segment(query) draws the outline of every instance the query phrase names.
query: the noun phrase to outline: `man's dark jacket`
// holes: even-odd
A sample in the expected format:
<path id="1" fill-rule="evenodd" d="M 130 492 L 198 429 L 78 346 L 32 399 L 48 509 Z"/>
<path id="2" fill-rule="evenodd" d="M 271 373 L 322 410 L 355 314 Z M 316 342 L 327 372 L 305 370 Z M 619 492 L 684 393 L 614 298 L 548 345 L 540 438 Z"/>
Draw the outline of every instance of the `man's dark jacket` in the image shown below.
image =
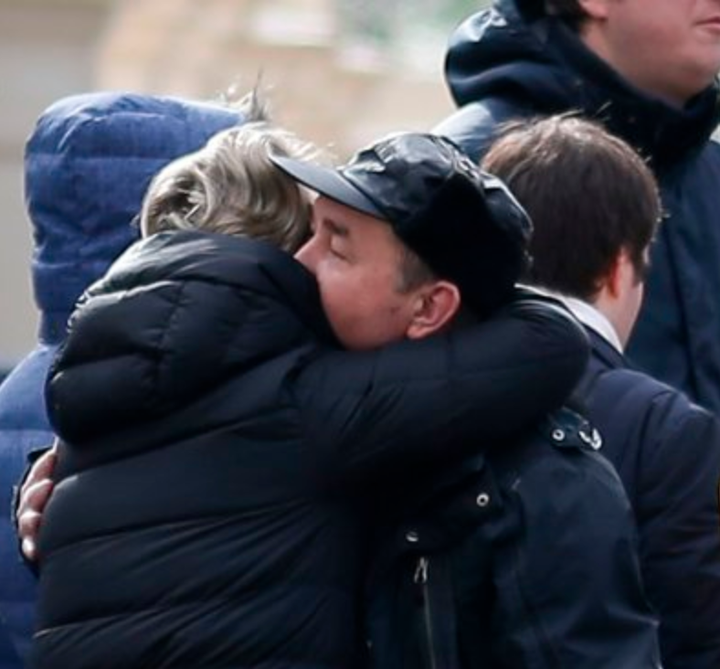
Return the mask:
<path id="1" fill-rule="evenodd" d="M 446 61 L 446 79 L 459 110 L 434 130 L 453 139 L 475 159 L 482 155 L 501 124 L 512 119 L 579 110 L 590 118 L 600 120 L 610 131 L 623 138 L 648 159 L 659 181 L 666 215 L 652 250 L 652 265 L 644 305 L 629 348 L 630 357 L 652 375 L 686 392 L 690 397 L 716 413 L 720 412 L 720 262 L 720 227 L 717 216 L 720 209 L 720 147 L 710 139 L 719 119 L 718 86 L 711 86 L 680 110 L 641 93 L 585 48 L 577 36 L 557 19 L 530 14 L 543 3 L 536 0 L 525 0 L 520 9 L 514 0 L 496 0 L 493 8 L 470 17 L 453 35 Z"/>
<path id="2" fill-rule="evenodd" d="M 578 416 L 564 409 L 511 443 L 497 443 L 493 449 L 431 478 L 416 471 L 400 492 L 404 507 L 395 500 L 385 508 L 394 509 L 386 531 L 380 535 L 368 587 L 372 669 L 659 669 L 660 663 L 656 619 L 642 589 L 632 510 L 617 474 L 607 460 L 594 451 L 598 434 Z"/>
<path id="3" fill-rule="evenodd" d="M 505 316 L 433 341 L 404 342 L 380 351 L 348 353 L 335 349 L 312 276 L 289 256 L 267 244 L 218 235 L 180 232 L 159 234 L 132 247 L 89 292 L 72 318 L 70 332 L 48 384 L 48 403 L 54 427 L 65 442 L 57 469 L 58 483 L 45 514 L 40 537 L 41 569 L 39 624 L 31 668 L 230 667 L 349 669 L 363 656 L 359 620 L 365 548 L 363 503 L 377 494 L 379 475 L 401 486 L 406 464 L 448 461 L 495 437 L 519 431 L 560 402 L 581 376 L 587 353 L 585 333 L 554 308 L 536 304 L 513 305 Z M 517 403 L 518 388 L 524 388 L 522 406 Z"/>
<path id="4" fill-rule="evenodd" d="M 681 393 L 641 373 L 631 370 L 623 356 L 601 336 L 589 329 L 592 347 L 591 362 L 577 393 L 578 399 L 586 406 L 588 415 L 603 436 L 602 453 L 614 464 L 625 486 L 637 519 L 643 577 L 649 599 L 660 616 L 660 642 L 665 669 L 710 669 L 720 666 L 720 519 L 718 507 L 718 484 L 720 480 L 720 424 L 715 416 L 693 404 Z"/>

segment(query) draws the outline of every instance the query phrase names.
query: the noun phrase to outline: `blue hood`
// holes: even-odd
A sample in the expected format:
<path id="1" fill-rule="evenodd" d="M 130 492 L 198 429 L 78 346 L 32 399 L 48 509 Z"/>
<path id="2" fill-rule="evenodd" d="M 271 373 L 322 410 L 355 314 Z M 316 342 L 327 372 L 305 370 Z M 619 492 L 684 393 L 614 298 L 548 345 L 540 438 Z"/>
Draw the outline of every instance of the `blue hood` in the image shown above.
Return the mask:
<path id="1" fill-rule="evenodd" d="M 582 40 L 559 19 L 543 15 L 541 0 L 496 0 L 491 8 L 473 15 L 460 25 L 451 38 L 445 65 L 447 82 L 456 104 L 462 106 L 495 98 L 503 100 L 527 116 L 567 112 L 574 109 L 603 122 L 610 131 L 624 138 L 646 156 L 652 156 L 655 166 L 660 167 L 704 145 L 717 125 L 720 113 L 717 85 L 713 85 L 695 97 L 681 110 L 638 90 L 583 45 Z"/>
<path id="2" fill-rule="evenodd" d="M 216 132 L 242 122 L 242 117 L 235 111 L 215 105 L 186 101 L 175 98 L 123 93 L 93 93 L 65 98 L 52 105 L 41 115 L 26 146 L 25 159 L 25 191 L 27 207 L 34 229 L 35 250 L 32 265 L 35 298 L 42 315 L 40 338 L 47 343 L 56 343 L 64 337 L 67 319 L 78 298 L 139 235 L 133 222 L 140 209 L 142 198 L 152 176 L 167 163 L 177 157 L 200 148 Z"/>

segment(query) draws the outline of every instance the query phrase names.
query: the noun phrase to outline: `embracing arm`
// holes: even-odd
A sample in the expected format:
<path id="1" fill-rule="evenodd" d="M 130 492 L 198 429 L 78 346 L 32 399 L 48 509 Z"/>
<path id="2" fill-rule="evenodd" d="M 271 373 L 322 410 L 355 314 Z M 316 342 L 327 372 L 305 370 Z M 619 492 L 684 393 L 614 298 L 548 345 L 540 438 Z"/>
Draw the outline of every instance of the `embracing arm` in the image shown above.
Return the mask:
<path id="1" fill-rule="evenodd" d="M 359 353 L 334 352 L 317 359 L 301 373 L 296 389 L 305 424 L 306 434 L 317 457 L 327 456 L 335 473 L 364 476 L 389 467 L 408 464 L 430 464 L 473 453 L 492 442 L 517 434 L 564 401 L 585 369 L 589 348 L 584 331 L 564 310 L 541 298 L 522 298 L 490 320 L 441 336 L 419 341 L 408 341 L 373 352 Z"/>

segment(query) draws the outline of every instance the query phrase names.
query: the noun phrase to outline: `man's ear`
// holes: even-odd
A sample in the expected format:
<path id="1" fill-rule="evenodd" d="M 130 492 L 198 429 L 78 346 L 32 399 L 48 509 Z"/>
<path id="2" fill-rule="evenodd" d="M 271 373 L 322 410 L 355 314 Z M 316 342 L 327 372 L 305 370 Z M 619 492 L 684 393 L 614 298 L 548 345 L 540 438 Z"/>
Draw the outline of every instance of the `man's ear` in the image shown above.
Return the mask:
<path id="1" fill-rule="evenodd" d="M 447 326 L 458 312 L 461 304 L 460 291 L 456 285 L 448 281 L 438 280 L 423 286 L 418 292 L 414 306 L 413 316 L 406 333 L 407 339 L 420 339 L 440 331 Z"/>
<path id="2" fill-rule="evenodd" d="M 624 272 L 626 272 L 628 267 L 632 266 L 626 252 L 623 250 L 617 254 L 600 283 L 600 290 L 604 291 L 610 298 L 617 299 L 620 295 L 623 288 Z"/>

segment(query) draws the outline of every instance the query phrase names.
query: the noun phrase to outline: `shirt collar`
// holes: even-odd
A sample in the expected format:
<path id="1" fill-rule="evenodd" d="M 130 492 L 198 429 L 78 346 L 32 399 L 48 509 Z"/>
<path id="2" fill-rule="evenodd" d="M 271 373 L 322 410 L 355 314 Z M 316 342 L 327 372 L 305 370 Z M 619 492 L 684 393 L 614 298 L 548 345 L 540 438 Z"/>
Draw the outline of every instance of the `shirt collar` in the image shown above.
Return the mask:
<path id="1" fill-rule="evenodd" d="M 532 290 L 545 294 L 563 303 L 579 321 L 602 337 L 616 349 L 619 353 L 623 354 L 623 346 L 613 326 L 606 316 L 588 302 L 543 288 L 532 286 Z"/>

